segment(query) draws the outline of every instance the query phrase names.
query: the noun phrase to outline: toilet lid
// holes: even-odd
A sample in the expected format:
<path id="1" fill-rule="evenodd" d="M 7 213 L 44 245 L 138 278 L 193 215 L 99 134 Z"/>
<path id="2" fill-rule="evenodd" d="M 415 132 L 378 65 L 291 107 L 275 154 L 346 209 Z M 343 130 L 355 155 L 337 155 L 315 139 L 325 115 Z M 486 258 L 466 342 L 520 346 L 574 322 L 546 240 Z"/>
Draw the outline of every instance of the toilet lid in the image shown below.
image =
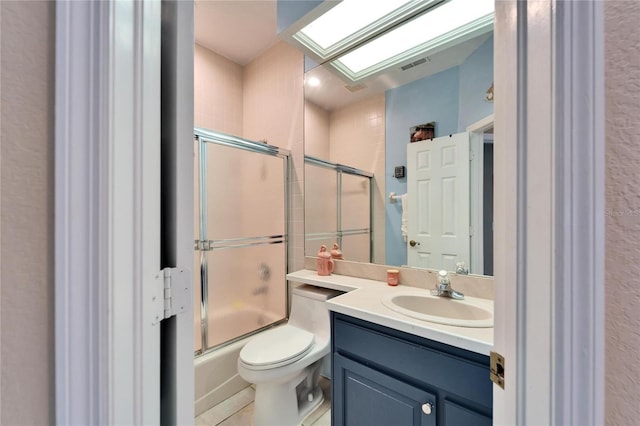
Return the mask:
<path id="1" fill-rule="evenodd" d="M 258 368 L 268 366 L 289 364 L 303 357 L 312 348 L 314 341 L 314 335 L 309 332 L 290 325 L 286 325 L 262 333 L 253 339 L 243 347 L 240 353 L 240 359 L 244 364 Z"/>

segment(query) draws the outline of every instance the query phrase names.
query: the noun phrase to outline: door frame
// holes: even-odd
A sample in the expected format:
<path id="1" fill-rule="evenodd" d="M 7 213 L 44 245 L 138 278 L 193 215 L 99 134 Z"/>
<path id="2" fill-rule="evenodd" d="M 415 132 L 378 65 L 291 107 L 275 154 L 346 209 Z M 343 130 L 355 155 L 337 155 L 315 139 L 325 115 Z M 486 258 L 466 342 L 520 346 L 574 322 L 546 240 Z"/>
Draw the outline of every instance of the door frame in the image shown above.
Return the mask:
<path id="1" fill-rule="evenodd" d="M 189 289 L 184 311 L 163 322 L 161 355 L 162 383 L 161 425 L 184 425 L 194 422 L 195 401 L 194 340 L 194 275 L 200 271 L 192 271 L 194 260 L 194 161 L 193 157 L 194 97 L 194 4 L 181 0 L 162 0 L 162 140 L 162 173 L 163 211 L 167 219 L 163 221 L 164 232 L 163 241 L 165 248 L 163 255 L 164 267 L 178 267 L 186 272 L 183 284 Z"/>
<path id="2" fill-rule="evenodd" d="M 155 279 L 160 267 L 160 183 L 160 116 L 157 107 L 160 103 L 160 2 L 82 2 L 62 1 L 56 3 L 55 230 L 55 301 L 56 423 L 61 424 L 159 424 L 160 387 L 159 366 L 160 330 L 150 321 L 154 309 L 153 298 L 163 298 Z"/>
<path id="3" fill-rule="evenodd" d="M 56 6 L 55 223 L 55 411 L 57 424 L 168 424 L 161 414 L 161 407 L 172 406 L 174 424 L 193 423 L 193 327 L 191 307 L 172 323 L 176 332 L 174 358 L 161 357 L 161 316 L 164 310 L 160 247 L 161 103 L 161 16 L 165 2 L 149 0 L 137 2 L 90 2 L 58 1 Z M 187 152 L 173 159 L 178 165 L 176 186 L 190 187 L 193 183 L 191 148 L 193 118 L 192 107 L 176 109 L 176 132 L 186 129 Z M 192 265 L 192 191 L 179 193 L 177 202 L 178 232 L 188 236 L 177 256 L 182 265 Z M 171 17 L 180 29 L 176 51 L 188 57 L 193 50 L 193 6 L 186 2 L 177 2 L 180 13 Z M 188 58 L 178 74 L 179 98 L 188 105 L 193 105 L 192 58 Z M 176 376 L 169 379 L 180 389 L 174 394 L 161 394 L 161 370 L 168 366 Z"/>
<path id="4" fill-rule="evenodd" d="M 505 390 L 494 384 L 494 424 L 604 424 L 604 376 L 604 108 L 603 1 L 537 1 L 497 0 L 494 41 L 495 99 L 495 141 L 494 150 L 495 194 L 507 194 L 494 200 L 495 239 L 495 311 L 494 350 L 505 356 Z"/>
<path id="5" fill-rule="evenodd" d="M 483 225 L 484 213 L 482 208 L 484 197 L 483 183 L 484 165 L 484 134 L 486 130 L 493 128 L 494 122 L 494 113 L 468 126 L 465 130 L 469 133 L 470 155 L 470 169 L 469 173 L 470 185 L 470 225 L 472 230 L 471 235 L 470 250 L 469 273 L 484 275 L 484 229 Z M 482 267 L 482 272 L 478 272 L 478 265 Z"/>

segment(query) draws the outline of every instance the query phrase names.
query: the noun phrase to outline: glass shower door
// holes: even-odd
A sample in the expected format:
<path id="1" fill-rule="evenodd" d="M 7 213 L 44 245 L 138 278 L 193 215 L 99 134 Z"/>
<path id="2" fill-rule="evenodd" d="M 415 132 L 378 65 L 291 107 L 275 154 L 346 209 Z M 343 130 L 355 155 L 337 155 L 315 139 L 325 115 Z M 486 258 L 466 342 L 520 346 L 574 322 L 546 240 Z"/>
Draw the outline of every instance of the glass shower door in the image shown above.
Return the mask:
<path id="1" fill-rule="evenodd" d="M 370 197 L 371 191 L 370 184 L 371 178 L 352 174 L 342 173 L 341 186 L 341 209 L 340 211 L 342 236 L 341 243 L 341 248 L 347 259 L 359 262 L 371 262 L 371 237 L 370 233 L 371 225 L 371 206 Z"/>
<path id="2" fill-rule="evenodd" d="M 347 166 L 333 163 L 305 155 L 305 256 L 315 256 L 321 244 L 325 244 L 329 250 L 334 243 L 338 243 L 344 255 L 345 260 L 364 262 L 371 262 L 371 184 L 372 174 Z"/>
<path id="3" fill-rule="evenodd" d="M 338 186 L 336 171 L 310 164 L 305 164 L 305 245 L 308 256 L 313 256 L 323 244 L 331 249 L 333 243 L 338 240 L 338 223 L 337 219 L 338 205 L 338 200 L 336 196 Z"/>
<path id="4" fill-rule="evenodd" d="M 286 318 L 286 274 L 287 270 L 286 231 L 286 195 L 287 157 L 276 156 L 204 140 L 200 144 L 200 206 L 202 218 L 200 225 L 201 250 L 203 254 L 202 271 L 202 307 L 205 319 L 202 325 L 202 338 L 204 350 L 232 341 L 254 331 Z"/>

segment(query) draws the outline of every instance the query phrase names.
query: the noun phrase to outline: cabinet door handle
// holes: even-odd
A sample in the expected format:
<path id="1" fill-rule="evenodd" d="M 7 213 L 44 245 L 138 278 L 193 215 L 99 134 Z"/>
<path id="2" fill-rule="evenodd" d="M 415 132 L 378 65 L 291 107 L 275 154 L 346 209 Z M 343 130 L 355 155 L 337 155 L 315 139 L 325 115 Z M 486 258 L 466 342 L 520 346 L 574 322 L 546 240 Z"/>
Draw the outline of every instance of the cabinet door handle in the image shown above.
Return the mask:
<path id="1" fill-rule="evenodd" d="M 422 410 L 426 415 L 430 415 L 432 411 L 432 406 L 430 403 L 426 403 L 422 405 Z"/>

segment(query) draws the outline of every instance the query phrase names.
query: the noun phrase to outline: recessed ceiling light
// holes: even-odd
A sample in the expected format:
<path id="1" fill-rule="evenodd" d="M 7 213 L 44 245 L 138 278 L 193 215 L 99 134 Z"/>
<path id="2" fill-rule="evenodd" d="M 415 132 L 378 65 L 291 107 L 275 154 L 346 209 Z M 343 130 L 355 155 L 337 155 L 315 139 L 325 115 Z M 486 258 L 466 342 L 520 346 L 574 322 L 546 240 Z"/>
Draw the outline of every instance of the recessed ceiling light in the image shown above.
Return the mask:
<path id="1" fill-rule="evenodd" d="M 320 81 L 317 77 L 311 77 L 307 80 L 307 84 L 311 87 L 315 87 L 319 86 L 321 82 Z"/>

